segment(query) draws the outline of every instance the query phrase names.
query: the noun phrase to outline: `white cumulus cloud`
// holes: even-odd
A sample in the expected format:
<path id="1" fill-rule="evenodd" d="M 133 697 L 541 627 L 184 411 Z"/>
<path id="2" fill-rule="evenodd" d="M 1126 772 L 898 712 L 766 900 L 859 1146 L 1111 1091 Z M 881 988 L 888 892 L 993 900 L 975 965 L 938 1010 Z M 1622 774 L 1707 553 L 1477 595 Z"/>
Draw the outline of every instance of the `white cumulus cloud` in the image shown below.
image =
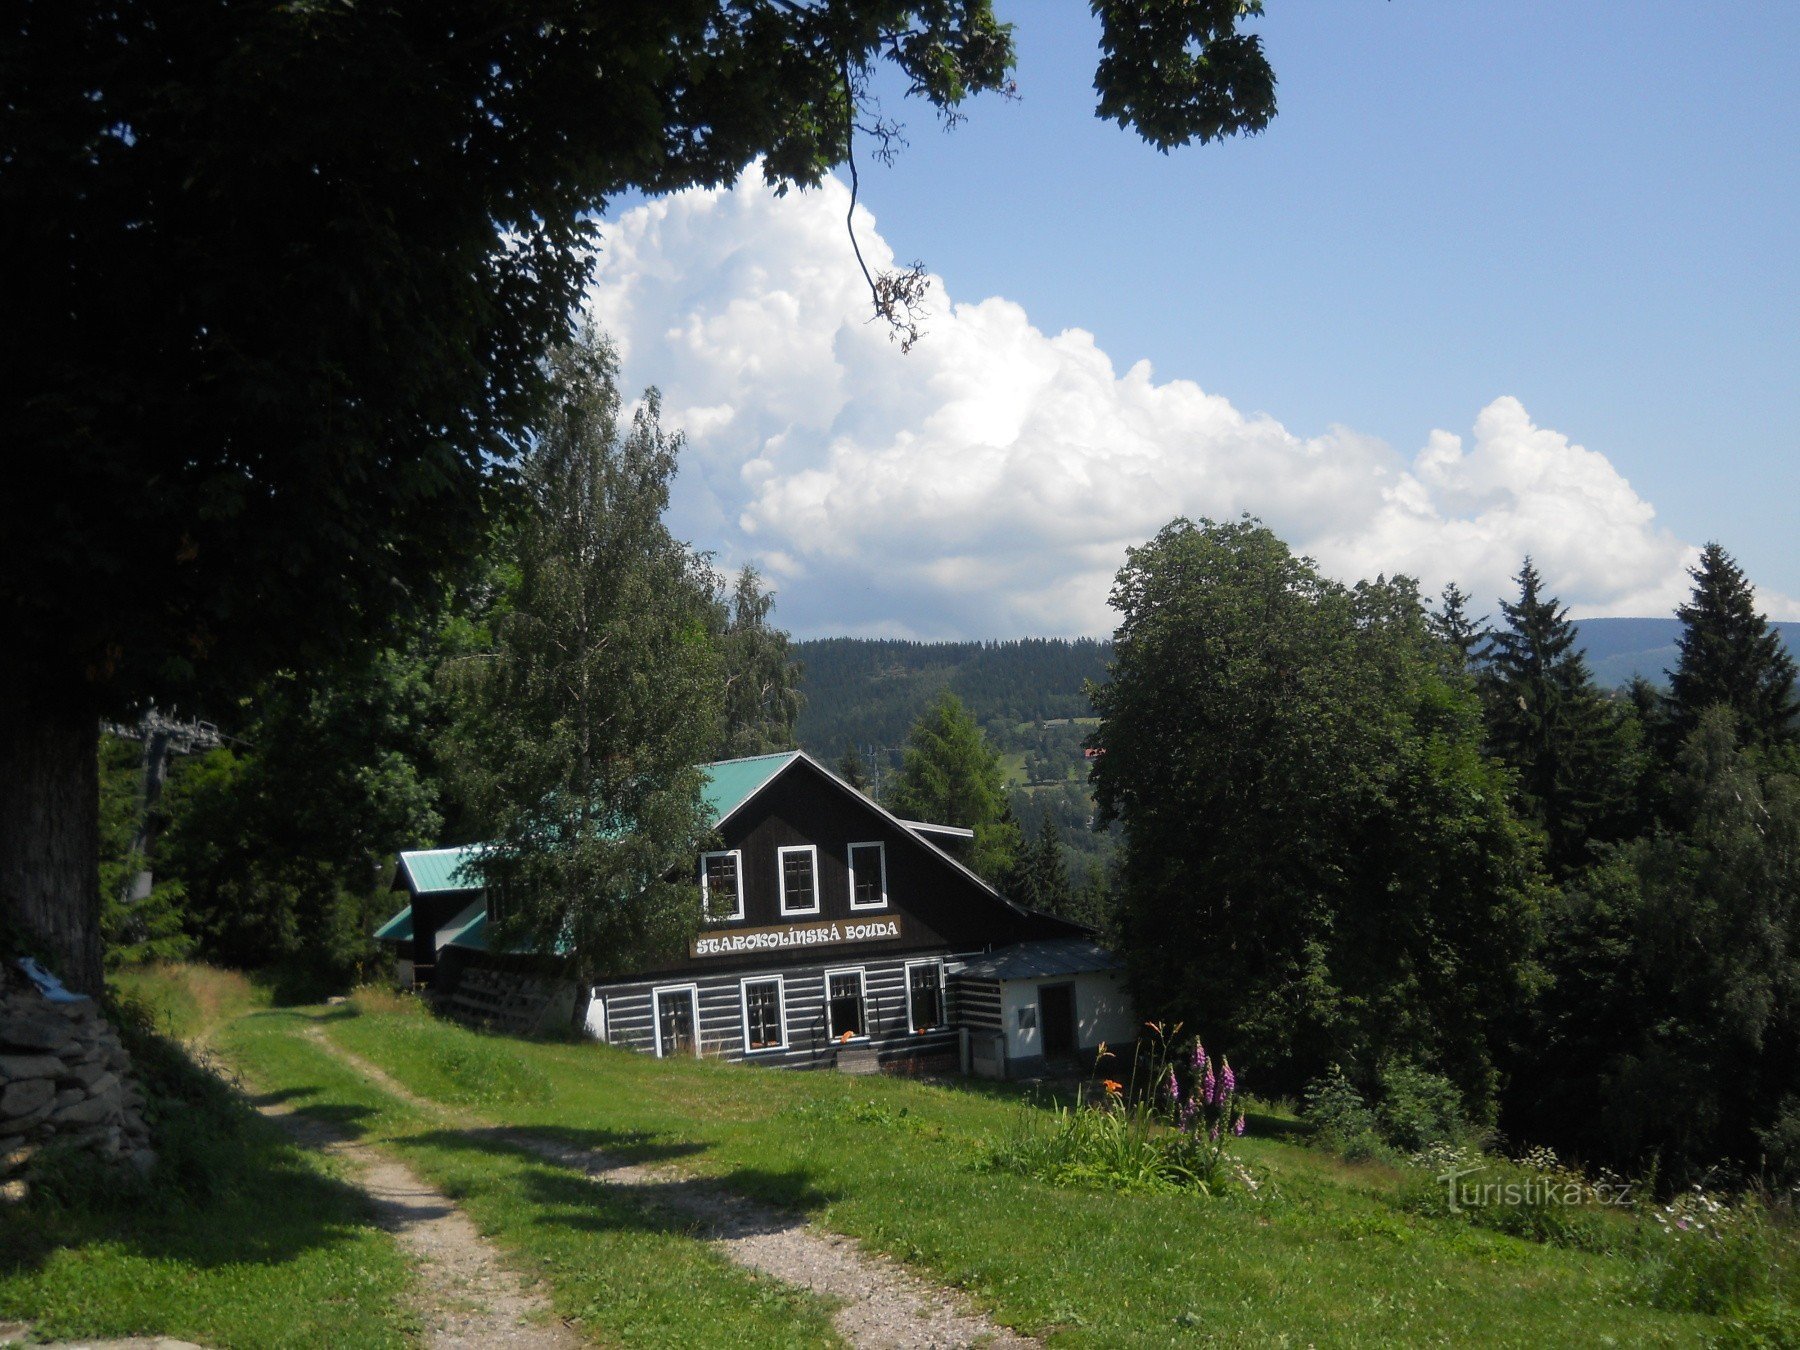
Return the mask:
<path id="1" fill-rule="evenodd" d="M 634 208 L 610 225 L 590 299 L 595 318 L 618 340 L 627 381 L 661 387 L 667 421 L 685 430 L 689 445 L 676 495 L 677 527 L 728 565 L 754 560 L 778 587 L 780 619 L 796 632 L 958 637 L 1106 633 L 1113 625 L 1106 594 L 1126 551 L 1178 515 L 1230 518 L 1249 511 L 1341 579 L 1405 571 L 1433 591 L 1454 578 L 1489 609 L 1529 551 L 1557 595 L 1581 614 L 1668 614 L 1685 593 L 1694 547 L 1672 535 L 1607 458 L 1533 422 L 1516 398 L 1501 396 L 1477 411 L 1468 437 L 1434 429 L 1410 460 L 1383 442 L 1342 427 L 1308 438 L 1186 380 L 1158 381 L 1147 361 L 1120 372 L 1087 331 L 1041 332 L 1019 305 L 998 297 L 958 303 L 934 276 L 927 336 L 906 356 L 875 323 L 843 226 L 848 191 L 836 181 L 777 199 L 751 174 L 730 189 L 692 191 Z M 893 254 L 864 210 L 858 234 L 872 267 L 892 266 Z"/>

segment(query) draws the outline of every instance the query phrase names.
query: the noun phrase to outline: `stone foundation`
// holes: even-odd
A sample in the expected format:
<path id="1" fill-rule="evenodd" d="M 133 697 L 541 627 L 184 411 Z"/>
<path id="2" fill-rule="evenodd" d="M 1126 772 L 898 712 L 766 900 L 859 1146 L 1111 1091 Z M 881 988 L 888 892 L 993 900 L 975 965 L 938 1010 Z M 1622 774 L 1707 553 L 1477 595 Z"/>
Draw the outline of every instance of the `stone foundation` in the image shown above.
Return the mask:
<path id="1" fill-rule="evenodd" d="M 6 1180 L 5 1198 L 16 1199 L 23 1193 L 15 1179 L 42 1147 L 53 1144 L 89 1149 L 108 1159 L 126 1160 L 145 1171 L 155 1162 L 142 1114 L 143 1094 L 131 1076 L 131 1058 L 93 1000 L 59 1004 L 45 999 L 31 981 L 7 963 L 0 965 L 0 1179 Z"/>

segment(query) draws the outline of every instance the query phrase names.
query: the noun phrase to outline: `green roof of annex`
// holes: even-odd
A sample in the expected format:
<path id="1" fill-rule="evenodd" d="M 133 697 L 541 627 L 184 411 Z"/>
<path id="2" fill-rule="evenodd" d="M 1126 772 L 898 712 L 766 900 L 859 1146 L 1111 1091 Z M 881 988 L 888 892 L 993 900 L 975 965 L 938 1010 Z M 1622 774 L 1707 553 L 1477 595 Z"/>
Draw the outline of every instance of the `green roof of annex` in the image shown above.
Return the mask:
<path id="1" fill-rule="evenodd" d="M 701 793 L 710 813 L 710 824 L 715 828 L 801 755 L 800 751 L 789 751 L 710 763 L 702 766 L 706 779 Z M 482 884 L 467 866 L 477 857 L 483 845 L 474 844 L 455 847 L 402 852 L 399 865 L 408 888 L 416 894 L 446 893 L 479 889 Z"/>

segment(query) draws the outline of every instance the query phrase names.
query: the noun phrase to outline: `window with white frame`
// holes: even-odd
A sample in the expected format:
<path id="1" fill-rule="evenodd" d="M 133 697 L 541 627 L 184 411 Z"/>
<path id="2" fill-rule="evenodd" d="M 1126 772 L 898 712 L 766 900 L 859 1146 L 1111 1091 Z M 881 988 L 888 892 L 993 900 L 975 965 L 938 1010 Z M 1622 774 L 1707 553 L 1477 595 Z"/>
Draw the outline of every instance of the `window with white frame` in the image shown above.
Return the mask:
<path id="1" fill-rule="evenodd" d="M 906 967 L 907 988 L 908 1025 L 913 1032 L 920 1033 L 941 1027 L 945 1024 L 942 962 L 934 961 L 911 963 Z"/>
<path id="2" fill-rule="evenodd" d="M 883 909 L 887 906 L 884 843 L 878 842 L 854 843 L 849 846 L 850 906 L 853 910 Z"/>
<path id="3" fill-rule="evenodd" d="M 864 972 L 859 969 L 826 972 L 826 995 L 829 1035 L 834 1040 L 864 1037 L 868 1035 L 865 1002 Z"/>
<path id="4" fill-rule="evenodd" d="M 741 852 L 736 850 L 702 853 L 700 875 L 703 914 L 710 922 L 744 918 L 743 895 L 741 881 Z"/>
<path id="5" fill-rule="evenodd" d="M 781 847 L 778 851 L 781 893 L 781 913 L 785 916 L 789 915 L 818 913 L 820 908 L 817 879 L 816 847 L 811 845 Z"/>
<path id="6" fill-rule="evenodd" d="M 746 1052 L 786 1049 L 783 985 L 780 976 L 745 979 L 742 984 L 743 1020 Z"/>

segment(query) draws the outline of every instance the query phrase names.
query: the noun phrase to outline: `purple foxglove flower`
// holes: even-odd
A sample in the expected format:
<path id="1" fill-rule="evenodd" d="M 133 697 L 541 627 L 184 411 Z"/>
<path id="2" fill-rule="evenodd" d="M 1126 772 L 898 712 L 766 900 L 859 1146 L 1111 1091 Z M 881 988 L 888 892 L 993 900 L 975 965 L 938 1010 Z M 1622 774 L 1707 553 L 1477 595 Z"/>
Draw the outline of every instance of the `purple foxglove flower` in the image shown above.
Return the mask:
<path id="1" fill-rule="evenodd" d="M 1207 1057 L 1202 1044 L 1197 1038 L 1191 1056 L 1192 1067 L 1196 1078 L 1203 1072 L 1207 1064 Z"/>
<path id="2" fill-rule="evenodd" d="M 1210 1106 L 1217 1103 L 1217 1088 L 1215 1076 L 1212 1068 L 1209 1064 L 1205 1071 L 1202 1086 L 1202 1092 L 1205 1103 Z"/>
<path id="3" fill-rule="evenodd" d="M 1229 1098 L 1235 1093 L 1235 1075 L 1229 1064 L 1228 1059 L 1223 1062 L 1222 1087 L 1221 1098 Z"/>
<path id="4" fill-rule="evenodd" d="M 1167 1073 L 1165 1089 L 1172 1105 L 1179 1106 L 1181 1102 L 1181 1094 L 1177 1077 L 1174 1068 L 1170 1066 Z"/>
<path id="5" fill-rule="evenodd" d="M 1191 1098 L 1181 1107 L 1180 1118 L 1180 1127 L 1183 1132 L 1191 1132 L 1200 1109 L 1200 1104 L 1197 1099 Z"/>
<path id="6" fill-rule="evenodd" d="M 1212 1143 L 1217 1144 L 1220 1137 L 1220 1130 L 1219 1126 L 1216 1122 L 1211 1128 L 1210 1133 L 1210 1139 Z"/>
<path id="7" fill-rule="evenodd" d="M 1245 1133 L 1246 1125 L 1246 1118 L 1244 1114 L 1240 1113 L 1237 1118 L 1234 1127 L 1234 1134 L 1240 1137 Z"/>

